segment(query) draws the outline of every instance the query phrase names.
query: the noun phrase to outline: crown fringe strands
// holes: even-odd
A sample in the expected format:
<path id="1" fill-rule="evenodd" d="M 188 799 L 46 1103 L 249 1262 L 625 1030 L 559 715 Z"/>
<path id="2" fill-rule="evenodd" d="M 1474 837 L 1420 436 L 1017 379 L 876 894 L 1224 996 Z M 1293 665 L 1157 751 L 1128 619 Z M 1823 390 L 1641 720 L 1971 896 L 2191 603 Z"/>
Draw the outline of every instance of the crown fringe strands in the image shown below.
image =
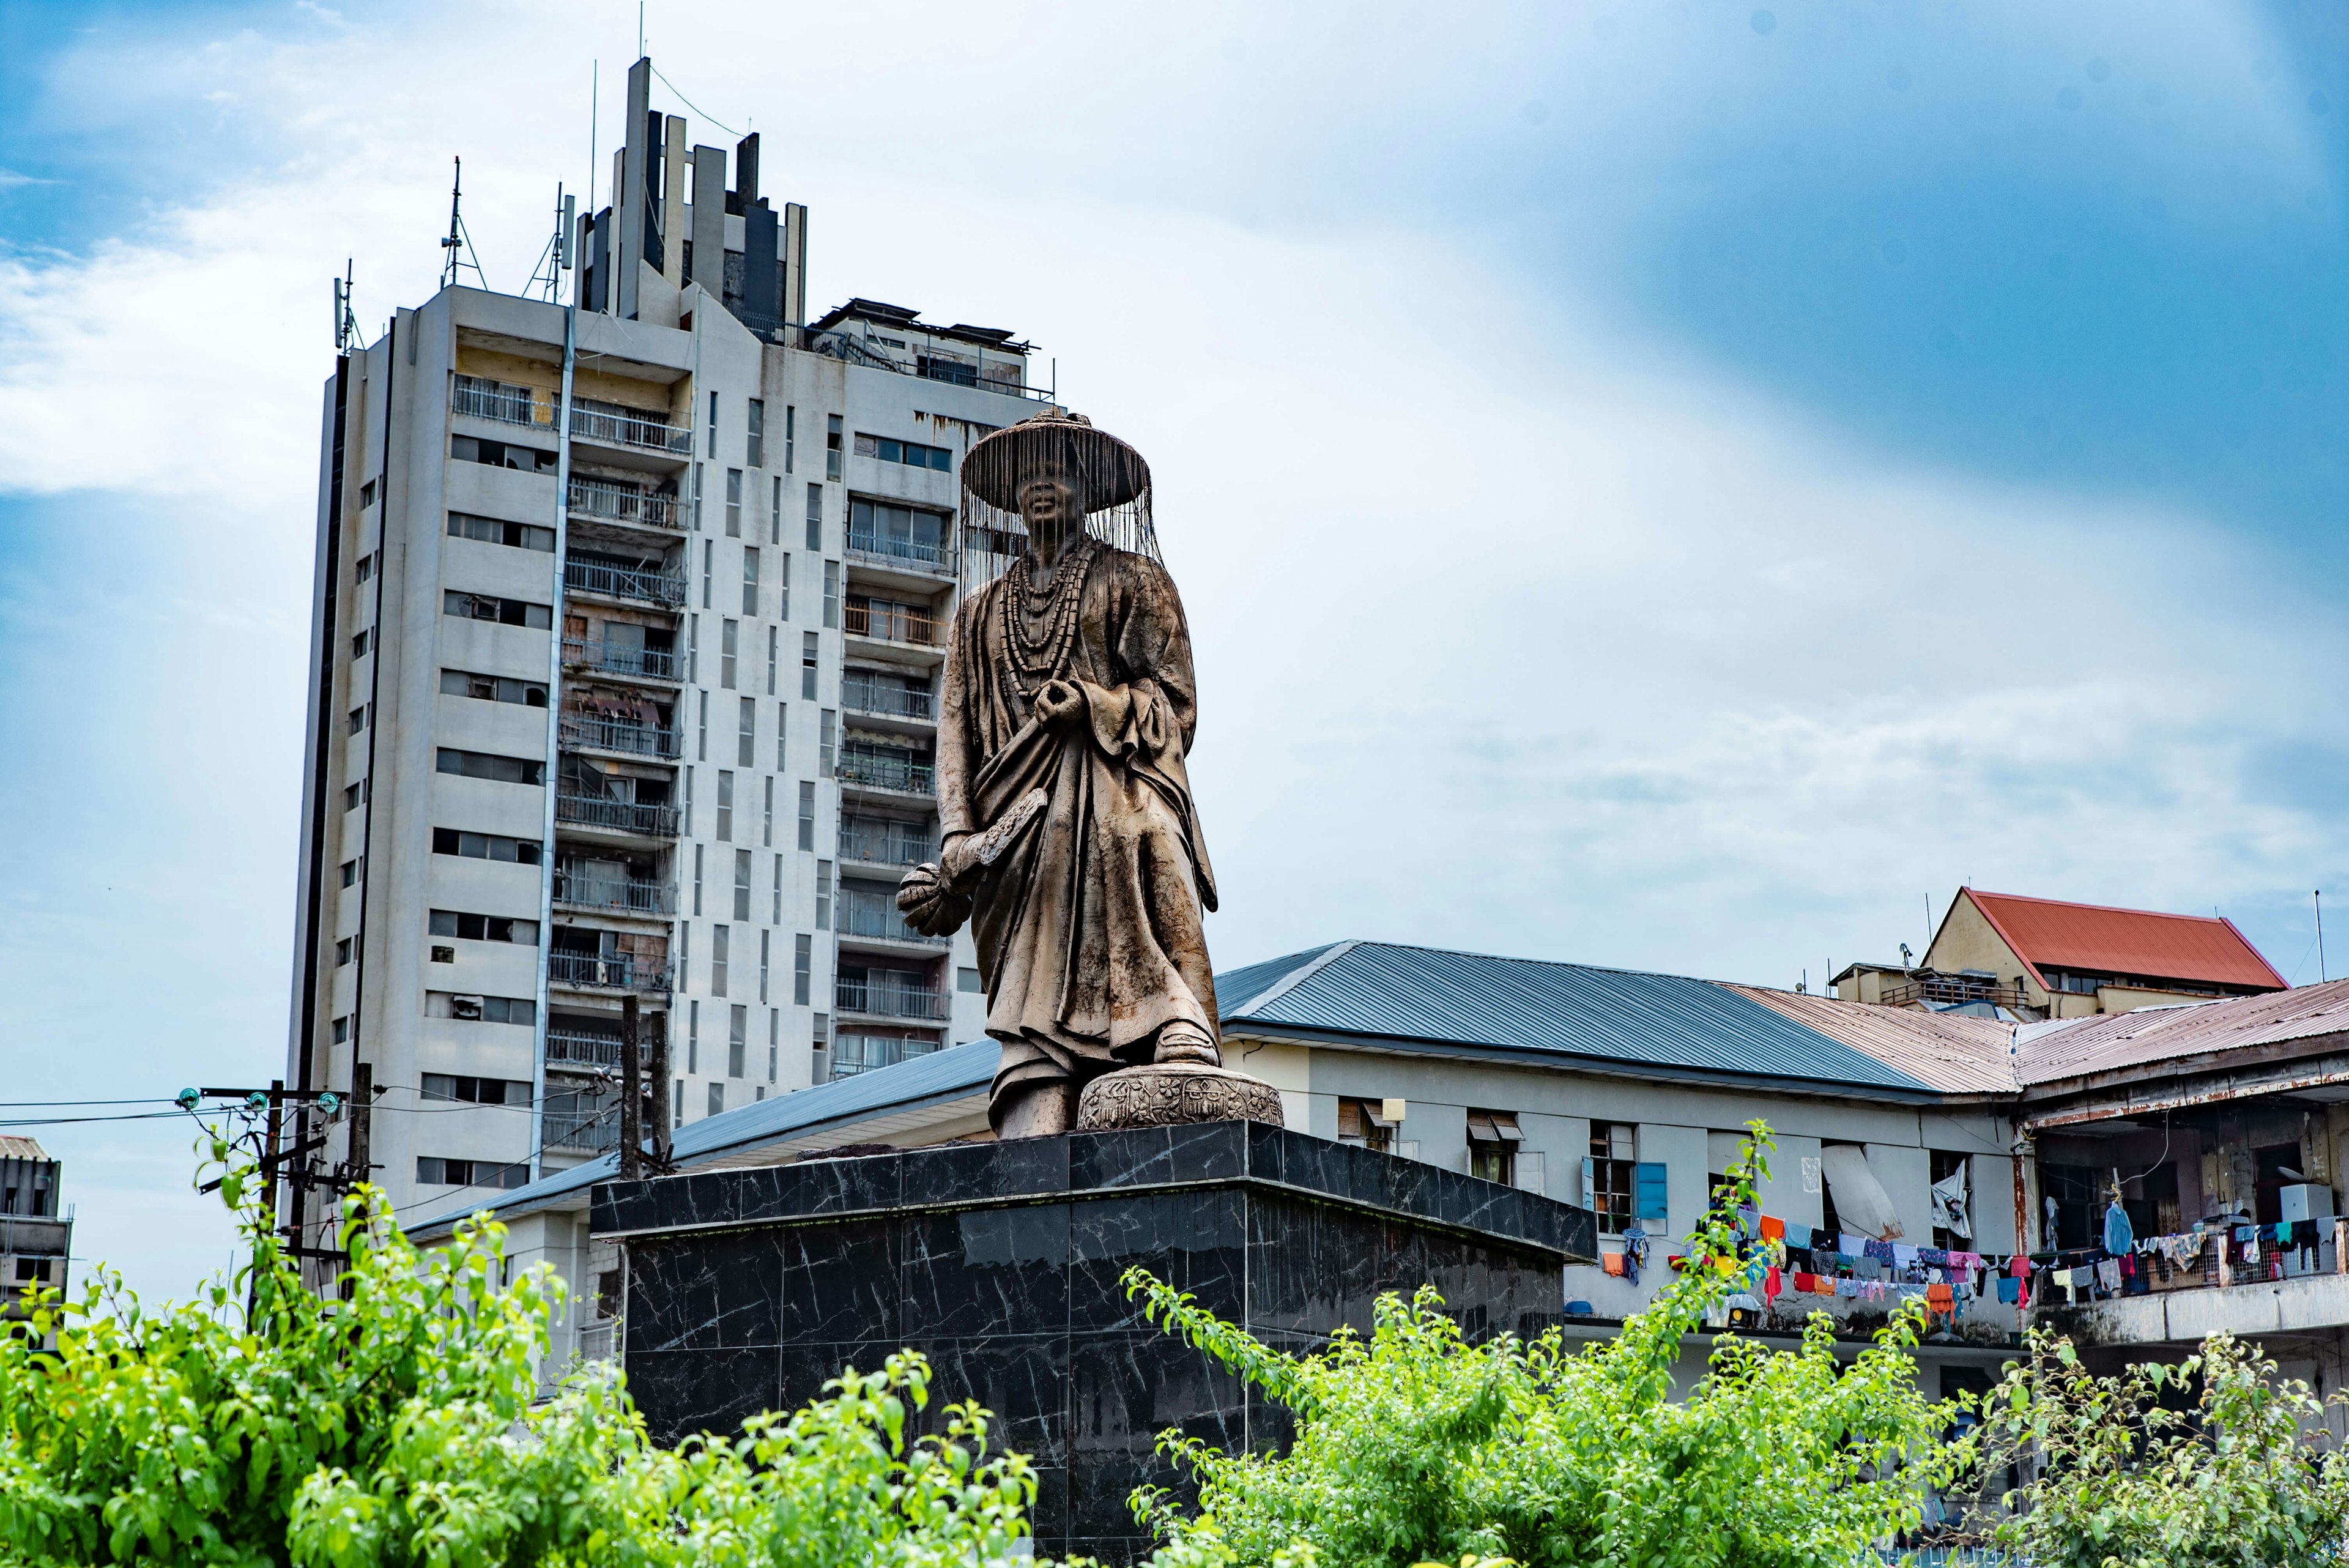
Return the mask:
<path id="1" fill-rule="evenodd" d="M 965 595 L 1005 574 L 1028 550 L 1028 535 L 1018 504 L 1018 485 L 1041 468 L 1061 468 L 1078 479 L 1084 493 L 1086 533 L 1111 546 L 1163 562 L 1152 516 L 1152 484 L 1148 465 L 1132 446 L 1092 426 L 1086 419 L 1053 409 L 988 434 L 972 446 L 961 464 L 960 586 Z"/>

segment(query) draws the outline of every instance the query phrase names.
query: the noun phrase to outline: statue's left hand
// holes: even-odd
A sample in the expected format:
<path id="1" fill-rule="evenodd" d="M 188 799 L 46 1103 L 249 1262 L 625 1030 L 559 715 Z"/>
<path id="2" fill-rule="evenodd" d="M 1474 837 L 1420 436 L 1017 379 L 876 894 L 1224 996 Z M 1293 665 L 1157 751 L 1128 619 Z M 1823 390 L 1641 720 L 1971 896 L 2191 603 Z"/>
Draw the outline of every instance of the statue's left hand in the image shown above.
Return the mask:
<path id="1" fill-rule="evenodd" d="M 1039 722 L 1047 726 L 1056 726 L 1074 722 L 1083 717 L 1087 711 L 1087 702 L 1082 691 L 1071 681 L 1054 680 L 1046 683 L 1037 693 L 1034 705 L 1034 713 Z"/>

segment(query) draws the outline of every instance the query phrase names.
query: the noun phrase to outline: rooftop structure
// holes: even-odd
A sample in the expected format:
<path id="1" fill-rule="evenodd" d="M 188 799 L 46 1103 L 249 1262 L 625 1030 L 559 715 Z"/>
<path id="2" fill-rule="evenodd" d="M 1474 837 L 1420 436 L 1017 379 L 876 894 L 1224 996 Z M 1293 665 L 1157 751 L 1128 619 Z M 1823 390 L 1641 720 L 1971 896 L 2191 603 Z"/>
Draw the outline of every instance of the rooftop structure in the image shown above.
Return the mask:
<path id="1" fill-rule="evenodd" d="M 61 1205 L 61 1165 L 33 1137 L 0 1134 L 0 1321 L 23 1319 L 28 1313 L 23 1300 L 32 1289 L 47 1286 L 61 1293 L 67 1288 L 73 1220 Z"/>
<path id="2" fill-rule="evenodd" d="M 1857 963 L 1835 977 L 1837 994 L 1847 1000 L 1937 1009 L 1978 1002 L 1980 1012 L 2004 1008 L 2017 1022 L 2118 1012 L 2162 1002 L 2279 991 L 2287 983 L 2230 921 L 2219 917 L 2189 916 L 2080 904 L 1961 888 L 1918 967 Z"/>

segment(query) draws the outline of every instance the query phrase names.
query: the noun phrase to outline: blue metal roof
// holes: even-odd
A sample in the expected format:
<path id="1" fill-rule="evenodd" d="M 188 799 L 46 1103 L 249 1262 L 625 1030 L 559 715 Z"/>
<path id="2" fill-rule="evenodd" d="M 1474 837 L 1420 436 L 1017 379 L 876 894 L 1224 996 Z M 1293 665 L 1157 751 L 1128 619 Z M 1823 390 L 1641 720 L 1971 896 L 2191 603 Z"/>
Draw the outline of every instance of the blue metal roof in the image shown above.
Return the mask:
<path id="1" fill-rule="evenodd" d="M 1225 1025 L 1283 1026 L 1341 1035 L 1487 1048 L 1708 1075 L 1798 1080 L 1908 1095 L 1936 1095 L 1935 1086 L 1713 982 L 1697 979 L 1380 943 L 1350 941 L 1248 967 L 1216 981 Z"/>
<path id="2" fill-rule="evenodd" d="M 983 1039 L 751 1104 L 686 1125 L 673 1134 L 672 1153 L 680 1165 L 698 1163 L 741 1147 L 784 1140 L 832 1124 L 961 1097 L 985 1086 L 992 1079 L 1000 1050 L 995 1040 Z M 617 1176 L 616 1151 L 543 1178 L 522 1188 L 460 1202 L 407 1228 L 413 1234 L 449 1225 L 485 1208 L 502 1214 L 523 1211 Z"/>

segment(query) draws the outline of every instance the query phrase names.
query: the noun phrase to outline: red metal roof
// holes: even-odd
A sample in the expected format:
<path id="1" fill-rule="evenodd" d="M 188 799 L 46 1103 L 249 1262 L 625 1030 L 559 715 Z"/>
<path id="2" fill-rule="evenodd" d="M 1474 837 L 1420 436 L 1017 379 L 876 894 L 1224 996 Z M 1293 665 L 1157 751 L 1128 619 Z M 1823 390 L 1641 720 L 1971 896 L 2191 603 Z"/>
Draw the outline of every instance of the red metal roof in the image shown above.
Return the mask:
<path id="1" fill-rule="evenodd" d="M 1966 888 L 1960 895 L 1971 898 L 2013 950 L 2035 972 L 2048 966 L 2092 973 L 2139 976 L 2215 984 L 2283 989 L 2286 983 L 2231 923 L 2222 918 L 2187 916 L 2072 903 Z"/>

